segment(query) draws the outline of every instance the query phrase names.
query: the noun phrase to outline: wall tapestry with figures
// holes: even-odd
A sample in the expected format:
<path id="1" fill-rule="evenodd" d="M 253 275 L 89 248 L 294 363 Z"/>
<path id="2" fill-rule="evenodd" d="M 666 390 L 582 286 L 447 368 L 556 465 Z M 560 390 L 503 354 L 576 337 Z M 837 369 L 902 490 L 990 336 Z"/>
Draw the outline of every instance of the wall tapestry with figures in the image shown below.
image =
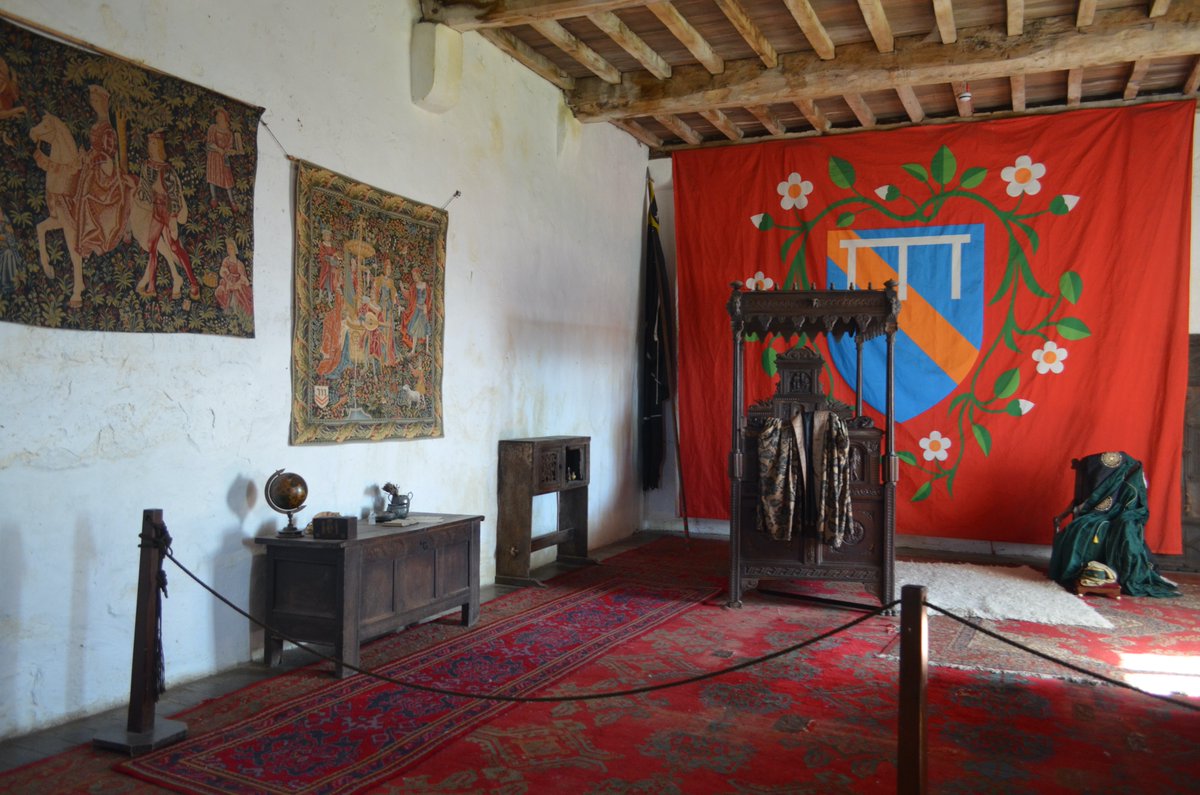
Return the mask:
<path id="1" fill-rule="evenodd" d="M 441 437 L 443 432 L 441 388 L 444 317 L 443 294 L 447 215 L 444 210 L 393 195 L 305 162 L 297 162 L 296 183 L 295 316 L 294 320 L 292 440 L 294 444 Z"/>
<path id="2" fill-rule="evenodd" d="M 257 126 L 263 110 L 117 58 L 90 53 L 0 20 L 0 320 L 42 327 L 131 332 L 188 332 L 253 337 L 253 207 Z"/>
<path id="3" fill-rule="evenodd" d="M 677 235 L 680 440 L 688 505 L 695 516 L 727 518 L 732 341 L 726 305 L 733 280 L 757 290 L 864 287 L 896 280 L 901 303 L 896 349 L 896 449 L 901 462 L 896 505 L 898 533 L 1049 545 L 1053 519 L 1073 497 L 1072 458 L 1120 450 L 1143 462 L 1150 486 L 1146 538 L 1154 552 L 1180 553 L 1182 430 L 1186 395 L 1192 142 L 1195 102 L 1177 102 L 951 125 L 939 125 L 674 154 Z M 806 341 L 794 338 L 759 340 L 747 346 L 747 401 L 768 398 L 777 354 Z M 853 406 L 855 342 L 821 340 L 827 392 Z M 878 423 L 882 409 L 886 350 L 882 338 L 865 344 L 864 400 Z"/>

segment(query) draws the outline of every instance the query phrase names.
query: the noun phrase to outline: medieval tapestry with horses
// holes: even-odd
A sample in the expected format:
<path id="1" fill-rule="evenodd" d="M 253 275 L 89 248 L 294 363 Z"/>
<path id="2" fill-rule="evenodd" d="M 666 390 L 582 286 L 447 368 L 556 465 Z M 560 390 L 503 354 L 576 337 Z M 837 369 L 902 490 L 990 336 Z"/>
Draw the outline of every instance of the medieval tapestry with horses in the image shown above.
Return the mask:
<path id="1" fill-rule="evenodd" d="M 263 110 L 126 61 L 69 46 L 0 20 L 0 150 L 4 175 L 0 182 L 0 320 L 41 327 L 132 332 L 184 332 L 253 337 L 253 201 L 257 125 Z"/>
<path id="2" fill-rule="evenodd" d="M 295 309 L 294 314 L 292 440 L 296 444 L 441 437 L 443 433 L 441 388 L 444 317 L 443 300 L 447 213 L 442 209 L 391 194 L 305 162 L 298 162 L 296 181 Z"/>

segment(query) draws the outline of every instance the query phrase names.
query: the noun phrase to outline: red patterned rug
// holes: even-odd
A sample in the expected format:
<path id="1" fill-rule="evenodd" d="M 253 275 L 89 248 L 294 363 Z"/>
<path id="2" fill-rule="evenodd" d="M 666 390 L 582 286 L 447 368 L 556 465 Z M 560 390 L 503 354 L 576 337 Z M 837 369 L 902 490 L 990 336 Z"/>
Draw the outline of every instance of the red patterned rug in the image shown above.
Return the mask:
<path id="1" fill-rule="evenodd" d="M 117 769 L 158 784 L 188 792 L 217 793 L 353 793 L 391 777 L 454 738 L 512 708 L 513 702 L 471 699 L 404 688 L 361 674 L 261 712 L 217 733 L 205 734 L 119 765 Z M 593 586 L 569 590 L 558 598 L 376 668 L 377 673 L 428 687 L 512 697 L 532 694 L 618 646 L 694 606 L 715 591 L 674 584 L 653 584 L 610 578 Z"/>
<path id="2" fill-rule="evenodd" d="M 895 634 L 897 618 L 876 617 L 813 646 L 726 676 L 627 698 L 548 704 L 523 704 L 443 748 L 397 778 L 370 791 L 376 795 L 572 792 L 582 795 L 822 795 L 897 792 L 898 664 L 880 657 L 878 649 Z M 1191 793 L 1200 771 L 1200 715 L 1132 692 L 1006 673 L 933 669 L 928 694 L 928 792 L 979 795 L 1029 793 Z M 587 694 L 673 681 L 724 668 L 795 644 L 858 617 L 860 613 L 750 591 L 741 610 L 727 610 L 712 602 L 678 617 L 579 670 L 547 691 L 554 694 Z M 859 586 L 796 584 L 796 591 L 870 602 Z"/>
<path id="3" fill-rule="evenodd" d="M 575 795 L 818 795 L 896 792 L 897 663 L 879 654 L 895 635 L 897 619 L 879 616 L 812 646 L 733 673 L 678 687 L 616 698 L 519 704 L 473 719 L 462 704 L 424 751 L 413 752 L 403 735 L 372 764 L 385 766 L 353 785 L 376 795 L 516 795 L 566 792 Z M 1192 793 L 1200 776 L 1200 713 L 1115 687 L 1099 687 L 1014 673 L 990 664 L 987 670 L 931 667 L 928 700 L 929 792 L 943 794 Z M 526 588 L 484 605 L 480 628 L 433 621 L 387 637 L 363 649 L 366 665 L 394 667 L 403 678 L 416 661 L 431 661 L 414 675 L 445 669 L 451 657 L 437 651 L 524 621 L 530 648 L 541 648 L 542 624 L 519 618 L 617 580 L 638 595 L 648 587 L 691 593 L 693 601 L 652 627 L 590 656 L 536 689 L 536 695 L 579 696 L 666 683 L 719 670 L 794 645 L 860 616 L 858 612 L 750 591 L 741 610 L 723 608 L 723 596 L 695 602 L 728 572 L 725 543 L 668 538 L 551 582 L 549 589 Z M 257 724 L 260 736 L 286 740 L 256 718 L 268 715 L 296 722 L 296 704 L 312 704 L 353 682 L 332 683 L 325 664 L 269 679 L 183 714 L 198 744 L 196 752 L 220 761 L 221 749 Z M 318 787 L 310 771 L 329 771 L 323 746 L 337 747 L 367 723 L 378 732 L 390 731 L 391 715 L 411 709 L 377 688 L 369 688 L 389 709 L 346 710 L 317 748 L 308 738 L 295 747 L 314 752 L 299 758 L 280 743 L 271 762 L 218 790 L 184 782 L 194 792 L 336 792 L 336 778 Z M 97 795 L 164 791 L 160 785 L 113 772 L 114 755 L 84 747 L 0 777 L 0 791 L 32 793 L 89 792 Z M 1139 640 L 1118 637 L 1111 649 L 1101 636 L 1079 640 L 1078 654 L 1102 657 L 1128 649 L 1155 650 L 1154 626 L 1179 625 L 1178 636 L 1200 637 L 1200 618 L 1181 600 L 1121 601 L 1114 624 L 1136 620 L 1118 616 L 1133 611 L 1145 625 Z M 860 586 L 797 583 L 795 590 L 870 603 Z M 481 680 L 475 655 L 465 655 L 464 677 Z M 518 675 L 496 685 L 520 692 Z M 294 724 L 289 738 L 305 738 L 305 726 Z M 617 609 L 617 590 L 604 608 Z M 581 633 L 603 632 L 585 624 Z"/>
<path id="4" fill-rule="evenodd" d="M 1170 575 L 1180 584 L 1180 598 L 1122 597 L 1119 601 L 1100 596 L 1085 597 L 1090 605 L 1113 624 L 1111 630 L 1063 625 L 1057 626 L 1021 621 L 968 620 L 1031 649 L 1088 671 L 1162 693 L 1177 692 L 1200 696 L 1200 628 L 1196 625 L 1200 609 L 1200 578 L 1195 575 Z M 1099 680 L 1011 645 L 930 609 L 929 632 L 929 665 L 1091 682 Z M 889 659 L 898 659 L 898 635 L 889 640 L 880 654 Z"/>

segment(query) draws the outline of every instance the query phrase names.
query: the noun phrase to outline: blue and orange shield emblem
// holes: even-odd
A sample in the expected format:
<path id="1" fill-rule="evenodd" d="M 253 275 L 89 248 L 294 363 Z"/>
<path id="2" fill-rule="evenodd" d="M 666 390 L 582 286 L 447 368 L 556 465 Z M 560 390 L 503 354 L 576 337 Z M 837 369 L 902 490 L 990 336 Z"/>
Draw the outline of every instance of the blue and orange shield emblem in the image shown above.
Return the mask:
<path id="1" fill-rule="evenodd" d="M 901 302 L 900 330 L 895 339 L 896 370 L 905 374 L 895 385 L 895 419 L 902 423 L 925 412 L 951 393 L 973 369 L 982 342 L 984 307 L 984 224 L 957 225 L 883 229 L 839 229 L 828 233 L 825 279 L 821 283 L 837 288 L 880 286 L 888 280 L 896 281 Z M 864 401 L 881 412 L 886 404 L 885 385 L 886 343 L 881 337 L 864 344 Z M 856 388 L 856 343 L 850 338 L 828 340 L 834 367 L 852 388 Z"/>

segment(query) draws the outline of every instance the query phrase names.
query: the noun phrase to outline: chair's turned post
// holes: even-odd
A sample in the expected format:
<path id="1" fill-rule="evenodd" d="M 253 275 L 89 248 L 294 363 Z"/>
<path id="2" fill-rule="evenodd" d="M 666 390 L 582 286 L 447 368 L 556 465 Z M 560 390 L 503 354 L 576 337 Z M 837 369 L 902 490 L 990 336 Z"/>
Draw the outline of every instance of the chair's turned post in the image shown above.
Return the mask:
<path id="1" fill-rule="evenodd" d="M 900 682 L 898 736 L 898 794 L 903 795 L 923 795 L 926 791 L 926 697 L 928 650 L 927 610 L 925 605 L 926 587 L 917 585 L 904 585 L 901 590 Z"/>
<path id="2" fill-rule="evenodd" d="M 731 415 L 731 444 L 728 462 L 728 473 L 730 480 L 730 576 L 727 607 L 742 608 L 742 585 L 741 556 L 742 532 L 746 529 L 741 527 L 742 482 L 745 475 L 745 462 L 744 458 L 746 421 L 745 415 L 744 364 L 745 321 L 741 310 L 742 282 L 733 282 L 731 286 L 732 292 L 727 308 L 730 315 L 733 344 Z"/>
<path id="3" fill-rule="evenodd" d="M 863 351 L 864 342 L 862 333 L 855 334 L 856 356 L 856 376 L 855 399 L 855 406 L 854 417 L 861 417 L 863 414 Z"/>
<path id="4" fill-rule="evenodd" d="M 92 740 L 95 747 L 125 752 L 133 756 L 176 742 L 186 737 L 186 723 L 163 719 L 156 724 L 155 708 L 160 692 L 160 600 L 158 594 L 164 583 L 161 567 L 170 539 L 160 509 L 144 509 L 140 537 L 140 555 L 128 715 L 125 730 L 99 734 Z"/>

